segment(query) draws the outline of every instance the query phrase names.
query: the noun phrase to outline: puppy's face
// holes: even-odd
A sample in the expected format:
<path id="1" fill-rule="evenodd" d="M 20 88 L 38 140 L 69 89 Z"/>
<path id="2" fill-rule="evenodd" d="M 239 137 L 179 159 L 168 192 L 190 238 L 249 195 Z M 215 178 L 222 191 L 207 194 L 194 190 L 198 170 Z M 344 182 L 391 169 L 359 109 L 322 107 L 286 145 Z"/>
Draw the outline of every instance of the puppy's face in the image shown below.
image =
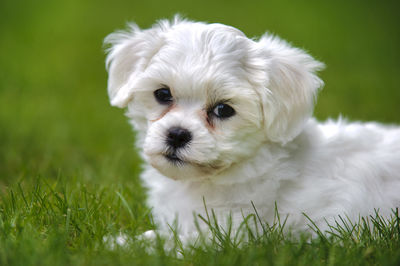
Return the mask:
<path id="1" fill-rule="evenodd" d="M 239 31 L 231 27 L 217 24 L 210 25 L 176 20 L 173 25 L 165 20 L 150 30 L 142 31 L 134 26 L 131 32 L 109 35 L 108 42 L 112 44 L 107 61 L 109 72 L 109 92 L 112 104 L 121 107 L 128 107 L 127 113 L 139 134 L 138 144 L 143 150 L 144 158 L 154 167 L 166 176 L 175 179 L 188 179 L 211 178 L 236 164 L 240 163 L 254 155 L 260 145 L 267 141 L 283 143 L 289 141 L 299 133 L 302 125 L 311 113 L 313 95 L 322 82 L 312 73 L 321 65 L 300 50 L 291 48 L 280 40 L 266 37 L 257 42 L 248 39 Z M 276 50 L 267 50 L 266 45 Z"/>
<path id="2" fill-rule="evenodd" d="M 143 148 L 144 154 L 149 163 L 165 175 L 175 179 L 209 177 L 217 174 L 233 164 L 250 156 L 265 138 L 261 129 L 262 119 L 261 109 L 257 94 L 250 86 L 230 73 L 222 71 L 238 71 L 234 69 L 228 69 L 224 66 L 221 70 L 206 74 L 202 71 L 208 71 L 208 66 L 193 73 L 190 67 L 183 62 L 174 61 L 174 65 L 167 66 L 168 71 L 163 70 L 164 78 L 160 80 L 150 75 L 145 91 L 138 92 L 131 108 L 141 106 L 147 122 Z M 154 64 L 155 71 L 161 67 Z M 208 79 L 204 79 L 204 75 L 209 75 Z M 212 60 L 204 63 L 211 64 Z"/>

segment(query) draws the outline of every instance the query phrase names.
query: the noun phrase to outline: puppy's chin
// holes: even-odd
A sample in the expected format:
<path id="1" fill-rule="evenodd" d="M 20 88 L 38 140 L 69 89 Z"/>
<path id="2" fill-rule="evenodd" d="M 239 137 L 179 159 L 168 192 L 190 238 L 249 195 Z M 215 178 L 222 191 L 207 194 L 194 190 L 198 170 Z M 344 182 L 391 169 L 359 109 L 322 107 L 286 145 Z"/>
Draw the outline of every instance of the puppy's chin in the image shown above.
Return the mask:
<path id="1" fill-rule="evenodd" d="M 199 180 L 208 179 L 216 175 L 228 167 L 218 163 L 204 163 L 192 162 L 188 160 L 167 156 L 162 154 L 152 155 L 145 155 L 147 162 L 156 169 L 162 174 L 167 177 L 176 180 Z"/>

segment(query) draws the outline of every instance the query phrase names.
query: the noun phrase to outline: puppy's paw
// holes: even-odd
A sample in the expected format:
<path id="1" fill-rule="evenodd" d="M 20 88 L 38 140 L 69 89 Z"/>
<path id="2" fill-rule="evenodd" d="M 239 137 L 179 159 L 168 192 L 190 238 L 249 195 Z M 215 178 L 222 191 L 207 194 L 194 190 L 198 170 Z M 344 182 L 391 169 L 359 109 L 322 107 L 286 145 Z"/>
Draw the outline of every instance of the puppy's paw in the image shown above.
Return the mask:
<path id="1" fill-rule="evenodd" d="M 130 239 L 131 238 L 127 235 L 123 233 L 119 233 L 119 235 L 115 236 L 104 236 L 103 238 L 103 242 L 107 247 L 108 249 L 113 250 L 119 247 L 125 247 Z"/>
<path id="2" fill-rule="evenodd" d="M 156 231 L 154 230 L 149 230 L 147 231 L 146 231 L 137 237 L 138 240 L 141 241 L 145 241 L 154 242 L 156 240 L 157 236 Z"/>

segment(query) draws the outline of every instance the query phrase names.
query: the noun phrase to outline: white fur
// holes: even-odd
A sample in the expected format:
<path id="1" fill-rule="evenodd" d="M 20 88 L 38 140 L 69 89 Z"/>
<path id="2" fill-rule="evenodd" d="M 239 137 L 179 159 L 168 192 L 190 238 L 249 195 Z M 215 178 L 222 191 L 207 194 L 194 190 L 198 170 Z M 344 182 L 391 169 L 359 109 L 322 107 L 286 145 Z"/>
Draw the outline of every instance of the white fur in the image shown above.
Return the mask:
<path id="1" fill-rule="evenodd" d="M 319 123 L 312 118 L 313 101 L 318 90 L 324 84 L 315 74 L 324 66 L 302 50 L 293 47 L 277 37 L 266 34 L 257 40 L 249 39 L 237 29 L 219 24 L 207 24 L 175 18 L 172 22 L 164 20 L 147 30 L 142 30 L 132 23 L 128 31 L 111 34 L 105 39 L 110 46 L 107 59 L 107 68 L 109 72 L 108 90 L 112 106 L 127 107 L 127 115 L 138 134 L 136 143 L 147 163 L 141 177 L 149 192 L 148 202 L 161 229 L 166 229 L 177 217 L 182 235 L 194 232 L 193 213 L 204 214 L 203 196 L 209 209 L 213 209 L 221 220 L 231 213 L 236 226 L 242 219 L 244 215 L 253 213 L 252 200 L 263 220 L 271 222 L 274 216 L 274 205 L 276 201 L 281 216 L 288 215 L 288 226 L 295 229 L 305 229 L 308 222 L 302 213 L 306 213 L 322 230 L 327 228 L 326 221 L 332 222 L 341 214 L 353 219 L 374 213 L 374 209 L 379 208 L 381 214 L 389 215 L 392 208 L 400 207 L 400 129 L 375 123 L 348 123 L 342 120 Z M 167 149 L 165 142 L 166 132 L 172 126 L 178 126 L 188 129 L 194 137 L 187 147 L 177 153 L 186 163 L 178 165 L 171 163 L 162 155 Z M 234 116 L 224 120 L 214 119 L 211 126 L 207 121 L 207 110 L 221 100 L 227 101 L 237 111 Z M 153 92 L 166 84 L 171 89 L 174 101 L 172 106 L 160 105 L 154 98 Z"/>

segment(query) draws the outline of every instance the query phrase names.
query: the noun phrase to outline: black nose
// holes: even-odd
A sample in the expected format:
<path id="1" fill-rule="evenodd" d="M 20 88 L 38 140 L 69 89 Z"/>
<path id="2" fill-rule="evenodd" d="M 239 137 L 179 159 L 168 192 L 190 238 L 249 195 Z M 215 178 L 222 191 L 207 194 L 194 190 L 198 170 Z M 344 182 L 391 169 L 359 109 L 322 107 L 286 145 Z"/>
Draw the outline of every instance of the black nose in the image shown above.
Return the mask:
<path id="1" fill-rule="evenodd" d="M 192 140 L 192 134 L 187 130 L 183 128 L 179 127 L 173 127 L 168 130 L 168 133 L 166 141 L 169 146 L 176 149 L 179 148 L 183 147 Z"/>

